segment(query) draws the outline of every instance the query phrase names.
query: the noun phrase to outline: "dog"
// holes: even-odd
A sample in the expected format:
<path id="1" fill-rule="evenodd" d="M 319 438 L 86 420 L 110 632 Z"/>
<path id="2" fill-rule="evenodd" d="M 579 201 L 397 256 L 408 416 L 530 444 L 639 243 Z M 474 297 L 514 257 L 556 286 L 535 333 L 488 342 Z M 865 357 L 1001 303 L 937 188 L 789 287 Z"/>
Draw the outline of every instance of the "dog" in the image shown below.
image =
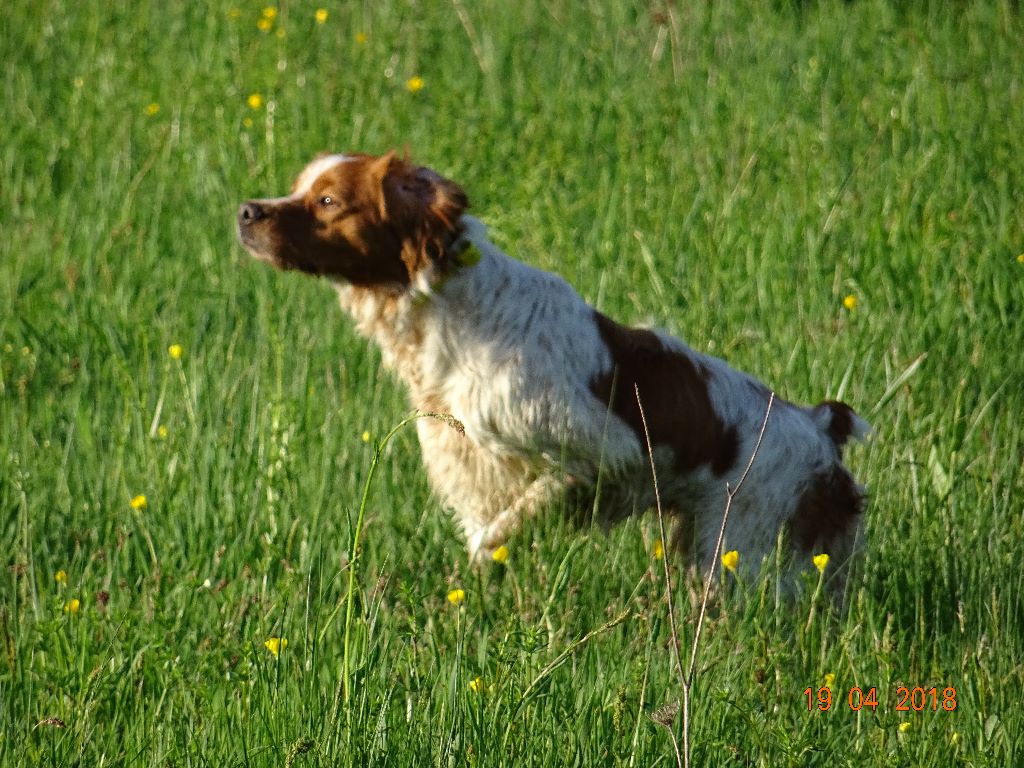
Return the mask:
<path id="1" fill-rule="evenodd" d="M 288 196 L 246 201 L 238 210 L 237 227 L 241 243 L 253 256 L 283 270 L 296 270 L 328 280 L 360 333 L 380 346 L 384 365 L 403 381 L 416 411 L 455 418 L 416 420 L 423 461 L 432 489 L 463 528 L 471 560 L 485 558 L 536 514 L 566 503 L 606 525 L 655 506 L 654 464 L 662 509 L 676 521 L 673 545 L 712 567 L 727 495 L 750 465 L 742 485 L 731 500 L 725 548 L 739 551 L 742 563 L 755 570 L 783 536 L 793 557 L 826 552 L 834 569 L 852 553 L 865 501 L 864 492 L 842 463 L 842 449 L 850 438 L 864 438 L 870 426 L 846 404 L 829 400 L 808 408 L 779 399 L 761 382 L 661 331 L 623 326 L 588 305 L 564 279 L 511 258 L 489 241 L 485 225 L 467 213 L 467 193 L 456 183 L 393 152 L 382 156 L 324 154 L 301 170 Z"/>

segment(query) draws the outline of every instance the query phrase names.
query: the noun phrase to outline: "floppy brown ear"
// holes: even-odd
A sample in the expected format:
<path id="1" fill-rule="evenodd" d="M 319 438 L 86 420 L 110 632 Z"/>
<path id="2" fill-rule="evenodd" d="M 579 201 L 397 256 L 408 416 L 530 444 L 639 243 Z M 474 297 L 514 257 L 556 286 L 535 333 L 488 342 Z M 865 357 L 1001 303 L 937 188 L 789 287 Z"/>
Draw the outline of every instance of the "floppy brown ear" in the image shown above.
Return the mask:
<path id="1" fill-rule="evenodd" d="M 379 172 L 384 196 L 386 217 L 402 224 L 420 223 L 430 228 L 438 227 L 448 231 L 453 230 L 459 218 L 468 206 L 467 196 L 460 186 L 426 167 L 418 167 L 399 159 L 392 152 L 376 161 L 371 172 Z"/>
<path id="2" fill-rule="evenodd" d="M 468 206 L 467 196 L 460 186 L 428 168 L 418 167 L 396 157 L 392 154 L 381 182 L 382 196 L 384 201 L 382 216 L 402 238 L 402 257 L 411 277 L 431 263 L 442 270 L 446 269 L 445 256 L 460 217 Z M 384 168 L 383 157 L 379 162 Z"/>
<path id="3" fill-rule="evenodd" d="M 458 220 L 469 206 L 468 198 L 461 186 L 427 168 L 419 168 L 416 173 L 417 179 L 426 182 L 431 189 L 430 200 L 426 203 L 427 211 L 449 231 L 455 228 Z"/>

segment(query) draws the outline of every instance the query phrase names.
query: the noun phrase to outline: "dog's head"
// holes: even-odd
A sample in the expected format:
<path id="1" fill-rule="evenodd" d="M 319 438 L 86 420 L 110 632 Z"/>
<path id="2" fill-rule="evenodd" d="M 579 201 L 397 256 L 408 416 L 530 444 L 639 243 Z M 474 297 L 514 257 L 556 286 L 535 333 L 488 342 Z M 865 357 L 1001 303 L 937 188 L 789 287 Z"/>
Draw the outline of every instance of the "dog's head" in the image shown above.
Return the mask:
<path id="1" fill-rule="evenodd" d="M 298 175 L 289 196 L 248 201 L 238 209 L 238 231 L 241 242 L 252 255 L 282 269 L 296 269 L 360 286 L 409 285 L 420 271 L 431 265 L 442 266 L 448 247 L 457 236 L 460 216 L 469 205 L 465 193 L 458 185 L 429 170 L 399 158 L 392 152 L 380 157 L 364 155 L 324 155 L 315 159 Z"/>

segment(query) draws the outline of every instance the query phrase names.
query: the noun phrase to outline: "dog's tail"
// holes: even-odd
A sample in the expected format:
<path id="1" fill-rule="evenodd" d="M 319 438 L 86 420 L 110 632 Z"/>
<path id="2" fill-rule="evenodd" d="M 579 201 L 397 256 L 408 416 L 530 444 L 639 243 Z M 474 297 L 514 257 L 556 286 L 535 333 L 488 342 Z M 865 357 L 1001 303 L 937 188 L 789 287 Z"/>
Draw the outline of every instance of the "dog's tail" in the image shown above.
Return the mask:
<path id="1" fill-rule="evenodd" d="M 812 419 L 821 430 L 826 433 L 835 445 L 837 450 L 841 450 L 851 437 L 857 440 L 863 440 L 872 431 L 869 423 L 858 415 L 850 406 L 838 401 L 823 401 L 811 410 Z"/>

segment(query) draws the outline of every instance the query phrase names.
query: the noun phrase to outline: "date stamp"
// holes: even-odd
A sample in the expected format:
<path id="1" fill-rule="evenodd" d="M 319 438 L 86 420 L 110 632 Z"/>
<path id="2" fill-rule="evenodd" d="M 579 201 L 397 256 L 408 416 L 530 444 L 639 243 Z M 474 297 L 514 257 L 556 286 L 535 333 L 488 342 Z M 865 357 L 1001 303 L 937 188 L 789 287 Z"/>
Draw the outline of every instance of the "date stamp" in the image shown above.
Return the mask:
<path id="1" fill-rule="evenodd" d="M 917 686 L 913 687 L 899 686 L 895 689 L 894 696 L 887 698 L 883 696 L 880 700 L 877 687 L 864 688 L 856 686 L 849 689 L 845 697 L 845 703 L 851 711 L 858 712 L 864 709 L 874 712 L 880 707 L 893 706 L 896 712 L 953 712 L 957 707 L 957 693 L 955 687 L 939 688 L 935 686 L 928 688 Z M 809 687 L 802 692 L 806 698 L 808 711 L 828 711 L 832 708 L 834 701 L 832 688 L 826 686 L 817 688 Z M 839 702 L 836 707 L 842 707 L 843 702 Z"/>

